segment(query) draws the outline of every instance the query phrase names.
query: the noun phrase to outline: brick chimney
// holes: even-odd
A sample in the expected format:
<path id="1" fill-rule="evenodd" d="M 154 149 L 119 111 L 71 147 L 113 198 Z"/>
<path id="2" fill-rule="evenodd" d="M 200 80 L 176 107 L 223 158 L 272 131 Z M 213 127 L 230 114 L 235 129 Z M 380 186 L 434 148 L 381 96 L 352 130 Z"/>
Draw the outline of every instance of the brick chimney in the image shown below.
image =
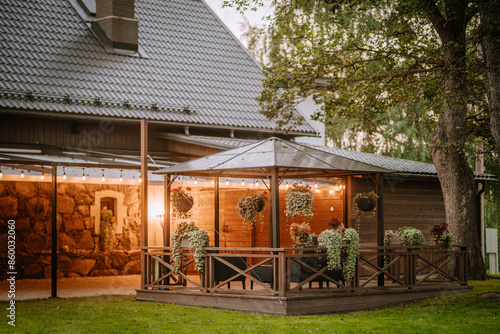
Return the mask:
<path id="1" fill-rule="evenodd" d="M 138 51 L 138 21 L 134 18 L 135 8 L 135 0 L 96 0 L 96 22 L 109 39 L 113 48 L 134 51 Z"/>

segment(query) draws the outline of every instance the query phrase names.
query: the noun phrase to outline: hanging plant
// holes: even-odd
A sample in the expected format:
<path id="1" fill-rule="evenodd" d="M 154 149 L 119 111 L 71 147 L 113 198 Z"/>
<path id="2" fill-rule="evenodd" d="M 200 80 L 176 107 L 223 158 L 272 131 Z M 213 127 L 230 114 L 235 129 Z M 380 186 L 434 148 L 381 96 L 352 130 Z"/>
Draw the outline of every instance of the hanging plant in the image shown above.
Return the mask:
<path id="1" fill-rule="evenodd" d="M 366 192 L 358 193 L 355 197 L 355 202 L 360 210 L 366 212 L 371 211 L 375 208 L 376 204 L 376 199 L 380 197 L 373 191 L 367 193 Z"/>
<path id="2" fill-rule="evenodd" d="M 352 204 L 352 208 L 351 213 L 354 223 L 359 227 L 360 222 L 362 217 L 369 218 L 375 218 L 376 216 L 376 210 L 374 210 L 375 206 L 369 211 L 362 211 L 358 205 L 358 200 L 363 201 L 367 198 L 373 198 L 371 197 L 372 195 L 375 199 L 371 199 L 375 201 L 376 201 L 376 198 L 378 198 L 378 194 L 377 196 L 373 191 L 368 193 L 364 192 L 360 193 L 357 193 L 353 199 Z"/>
<path id="3" fill-rule="evenodd" d="M 286 208 L 285 213 L 287 217 L 301 216 L 311 218 L 313 215 L 312 208 L 313 210 L 314 199 L 313 194 L 311 190 L 311 186 L 307 185 L 298 185 L 295 183 L 289 189 L 285 198 L 286 204 Z"/>
<path id="4" fill-rule="evenodd" d="M 106 205 L 104 206 L 101 212 L 100 229 L 100 236 L 101 246 L 103 251 L 109 251 L 113 250 L 113 248 L 115 241 L 115 237 L 114 230 L 115 232 L 115 227 L 117 223 L 113 214 L 112 210 L 108 210 Z"/>
<path id="5" fill-rule="evenodd" d="M 418 245 L 422 245 L 425 244 L 425 238 L 421 231 L 413 227 L 403 227 L 399 228 L 398 233 L 399 244 L 406 246 Z"/>
<path id="6" fill-rule="evenodd" d="M 178 273 L 182 261 L 181 248 L 181 244 L 183 240 L 189 240 L 189 248 L 194 250 L 195 268 L 201 273 L 203 274 L 205 257 L 205 249 L 208 245 L 209 238 L 207 233 L 196 226 L 194 222 L 188 224 L 187 222 L 183 222 L 178 225 L 177 229 L 173 234 L 171 238 L 172 242 L 172 257 L 174 269 L 174 273 Z"/>
<path id="7" fill-rule="evenodd" d="M 346 229 L 342 228 L 335 229 L 337 230 L 332 229 L 326 230 L 321 233 L 318 239 L 320 246 L 327 248 L 327 258 L 328 268 L 331 270 L 336 270 L 343 269 L 343 275 L 346 280 L 349 281 L 354 277 L 359 250 L 359 235 L 355 229 L 351 228 Z"/>
<path id="8" fill-rule="evenodd" d="M 297 244 L 302 244 L 308 246 L 310 246 L 314 244 L 314 240 L 313 240 L 315 235 L 311 232 L 311 228 L 309 224 L 307 223 L 303 223 L 299 224 L 297 223 L 292 223 L 290 226 L 290 234 L 292 241 L 293 242 Z"/>
<path id="9" fill-rule="evenodd" d="M 236 208 L 238 214 L 243 220 L 243 231 L 252 230 L 254 227 L 254 225 L 258 225 L 262 228 L 264 219 L 263 214 L 263 210 L 265 206 L 267 199 L 267 192 L 265 191 L 259 194 L 252 192 L 251 195 L 247 195 L 240 198 Z M 248 188 L 247 191 L 251 191 Z"/>
<path id="10" fill-rule="evenodd" d="M 181 188 L 183 187 L 171 188 L 171 192 L 172 218 L 177 219 L 188 219 L 193 215 L 191 210 L 193 206 L 194 202 L 193 196 L 192 196 L 187 192 L 191 190 L 190 186 L 186 188 L 186 191 Z"/>

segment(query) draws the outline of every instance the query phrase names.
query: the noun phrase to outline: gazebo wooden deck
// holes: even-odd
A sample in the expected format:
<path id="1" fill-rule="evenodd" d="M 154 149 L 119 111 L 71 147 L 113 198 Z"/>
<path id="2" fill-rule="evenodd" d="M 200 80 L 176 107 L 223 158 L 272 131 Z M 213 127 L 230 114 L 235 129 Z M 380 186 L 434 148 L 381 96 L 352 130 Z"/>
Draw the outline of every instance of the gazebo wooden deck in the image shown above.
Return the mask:
<path id="1" fill-rule="evenodd" d="M 355 277 L 347 283 L 328 273 L 328 267 L 311 266 L 311 259 L 326 258 L 325 248 L 316 248 L 312 253 L 310 248 L 243 248 L 233 249 L 208 247 L 206 257 L 204 274 L 198 276 L 187 269 L 194 260 L 188 249 L 184 249 L 183 255 L 184 261 L 179 272 L 175 275 L 170 260 L 172 253 L 170 247 L 148 247 L 141 249 L 147 264 L 141 288 L 137 290 L 137 300 L 219 308 L 286 315 L 310 314 L 338 312 L 384 307 L 423 298 L 468 292 L 466 269 L 467 265 L 466 247 L 454 246 L 452 251 L 438 246 L 380 247 L 363 246 L 360 250 Z M 216 282 L 217 270 L 225 272 L 224 280 Z M 378 266 L 379 259 L 383 260 L 384 266 Z M 378 277 L 385 277 L 384 282 Z M 254 288 L 249 289 L 249 282 Z M 296 273 L 306 274 L 301 276 Z"/>

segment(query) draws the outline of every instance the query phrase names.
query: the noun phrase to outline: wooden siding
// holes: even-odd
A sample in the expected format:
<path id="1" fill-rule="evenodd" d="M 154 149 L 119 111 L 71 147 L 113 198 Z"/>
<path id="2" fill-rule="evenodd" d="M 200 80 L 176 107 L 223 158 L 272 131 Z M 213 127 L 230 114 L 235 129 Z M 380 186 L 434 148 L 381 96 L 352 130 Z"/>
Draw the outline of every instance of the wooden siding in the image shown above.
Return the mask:
<path id="1" fill-rule="evenodd" d="M 424 235 L 428 243 L 431 243 L 430 231 L 434 225 L 439 224 L 445 221 L 445 213 L 444 202 L 440 185 L 437 179 L 435 181 L 426 179 L 421 181 L 398 178 L 396 183 L 392 179 L 384 180 L 384 224 L 385 230 L 396 230 L 401 227 L 410 226 L 420 229 Z M 368 244 L 376 244 L 376 218 L 362 218 L 361 223 L 355 227 L 360 234 L 360 242 Z M 370 191 L 375 190 L 375 184 L 370 180 L 353 178 L 352 199 L 358 192 Z"/>

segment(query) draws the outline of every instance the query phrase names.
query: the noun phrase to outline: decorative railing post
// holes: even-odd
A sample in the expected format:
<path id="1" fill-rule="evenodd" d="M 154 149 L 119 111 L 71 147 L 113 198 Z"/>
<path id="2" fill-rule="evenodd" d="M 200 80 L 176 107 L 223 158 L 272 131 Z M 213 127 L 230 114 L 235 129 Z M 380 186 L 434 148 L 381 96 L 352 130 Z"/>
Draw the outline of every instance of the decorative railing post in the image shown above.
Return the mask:
<path id="1" fill-rule="evenodd" d="M 277 278 L 279 283 L 278 286 L 278 294 L 280 297 L 284 297 L 286 292 L 289 288 L 289 284 L 290 260 L 285 258 L 285 252 L 284 250 L 280 250 L 278 254 L 278 273 Z"/>

